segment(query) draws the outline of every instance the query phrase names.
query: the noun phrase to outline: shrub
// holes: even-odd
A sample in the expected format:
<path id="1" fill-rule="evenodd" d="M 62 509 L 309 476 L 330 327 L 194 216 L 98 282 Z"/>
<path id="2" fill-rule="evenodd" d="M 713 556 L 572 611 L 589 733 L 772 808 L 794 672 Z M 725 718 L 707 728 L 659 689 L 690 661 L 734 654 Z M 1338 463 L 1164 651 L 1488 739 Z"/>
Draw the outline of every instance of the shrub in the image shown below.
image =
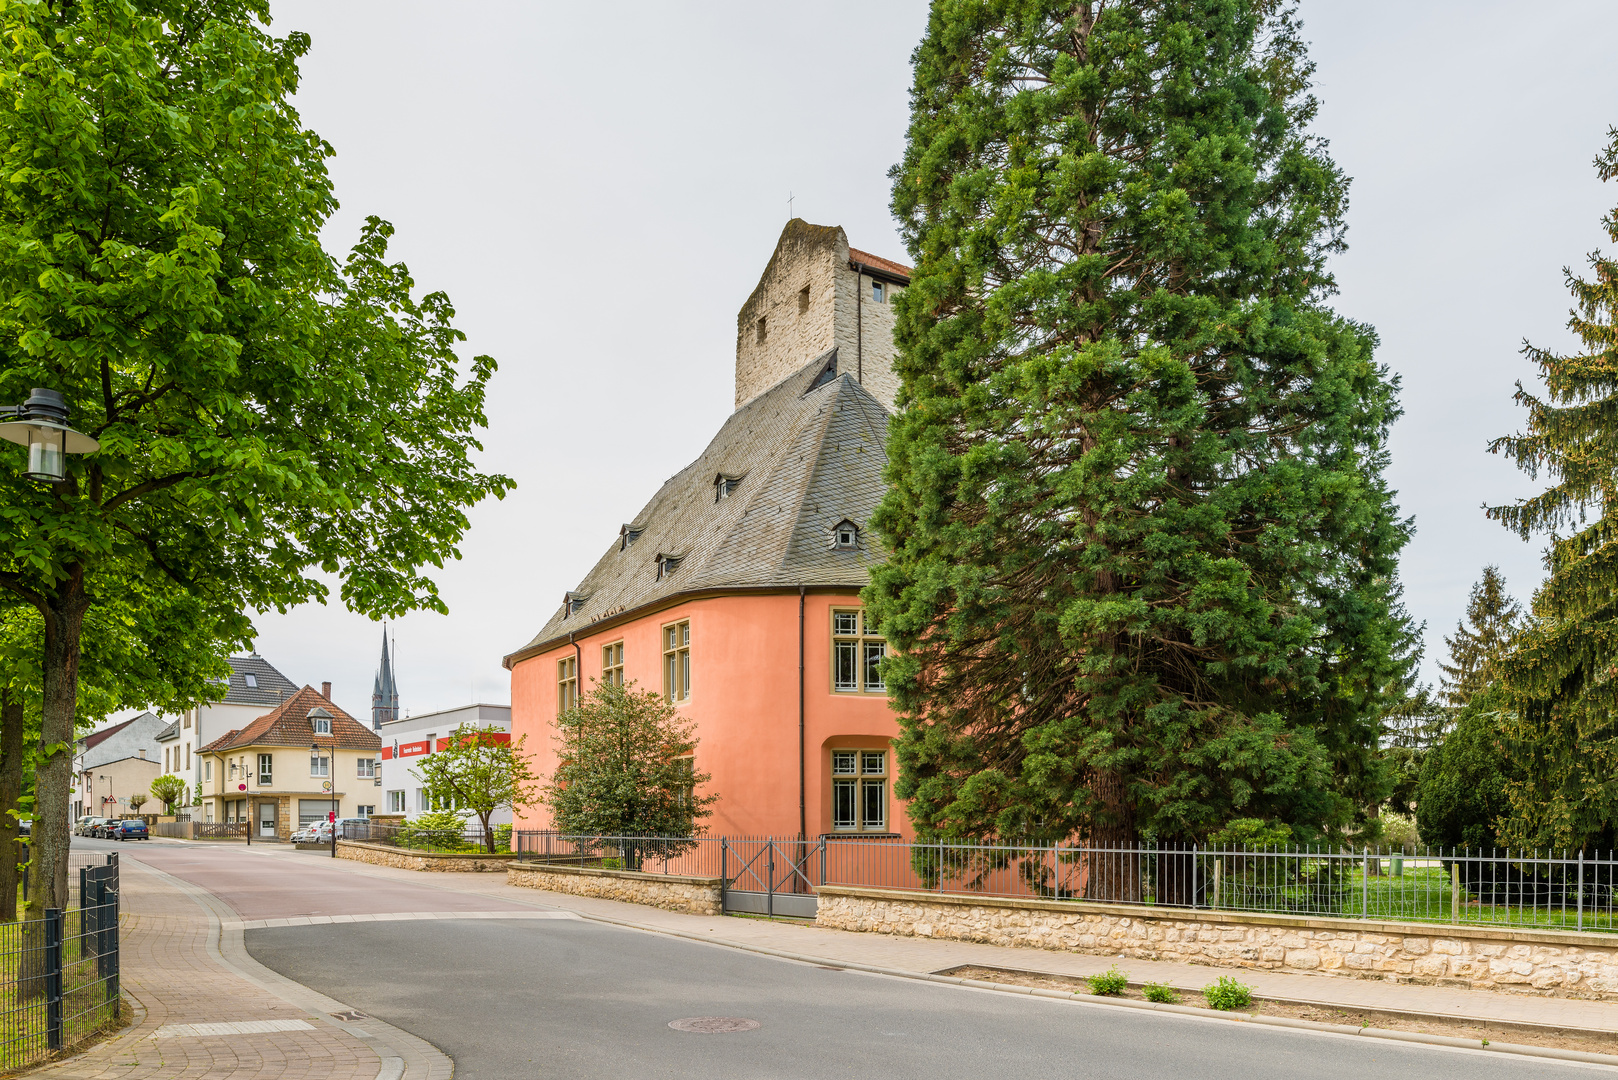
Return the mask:
<path id="1" fill-rule="evenodd" d="M 1142 989 L 1146 1000 L 1156 1003 L 1171 1004 L 1176 1004 L 1180 1001 L 1178 993 L 1173 987 L 1159 983 L 1146 983 Z"/>
<path id="2" fill-rule="evenodd" d="M 1092 994 L 1102 996 L 1117 996 L 1123 994 L 1127 986 L 1127 975 L 1114 966 L 1106 972 L 1090 976 L 1085 979 Z"/>
<path id="3" fill-rule="evenodd" d="M 511 851 L 511 844 L 513 825 L 508 823 L 493 826 L 495 849 L 499 851 Z"/>
<path id="4" fill-rule="evenodd" d="M 398 833 L 398 845 L 402 847 L 446 851 L 458 851 L 472 849 L 464 841 L 465 823 L 458 814 L 448 811 L 421 814 L 404 825 Z"/>
<path id="5" fill-rule="evenodd" d="M 1203 993 L 1208 1004 L 1212 1009 L 1228 1011 L 1246 1008 L 1252 1004 L 1251 988 L 1230 976 L 1220 976 L 1216 983 L 1204 987 Z"/>

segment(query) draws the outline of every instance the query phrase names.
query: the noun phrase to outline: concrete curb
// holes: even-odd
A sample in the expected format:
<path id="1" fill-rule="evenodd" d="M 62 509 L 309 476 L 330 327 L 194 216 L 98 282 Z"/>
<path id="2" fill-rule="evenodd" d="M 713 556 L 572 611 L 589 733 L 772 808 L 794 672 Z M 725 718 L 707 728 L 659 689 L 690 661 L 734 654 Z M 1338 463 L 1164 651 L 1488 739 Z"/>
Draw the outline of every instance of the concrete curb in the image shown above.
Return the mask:
<path id="1" fill-rule="evenodd" d="M 784 951 L 576 911 L 582 919 L 724 947 L 823 967 L 1057 1000 L 1080 1006 L 1090 1005 L 1162 1012 L 1210 1020 L 1242 1023 L 1327 1034 L 1369 1037 L 1401 1042 L 1539 1058 L 1618 1068 L 1618 1056 L 1521 1044 L 1474 1041 L 1447 1036 L 1312 1021 L 1283 1017 L 1268 1017 L 1174 1005 L 1095 996 L 889 968 Z"/>
<path id="2" fill-rule="evenodd" d="M 285 977 L 258 963 L 245 949 L 244 932 L 238 915 L 210 892 L 142 862 L 139 870 L 153 875 L 190 897 L 209 917 L 208 951 L 224 966 L 254 985 L 323 1021 L 371 1045 L 382 1061 L 376 1080 L 452 1080 L 454 1061 L 427 1041 L 370 1016 L 357 1023 L 342 1021 L 334 1014 L 357 1011 L 352 1008 Z"/>

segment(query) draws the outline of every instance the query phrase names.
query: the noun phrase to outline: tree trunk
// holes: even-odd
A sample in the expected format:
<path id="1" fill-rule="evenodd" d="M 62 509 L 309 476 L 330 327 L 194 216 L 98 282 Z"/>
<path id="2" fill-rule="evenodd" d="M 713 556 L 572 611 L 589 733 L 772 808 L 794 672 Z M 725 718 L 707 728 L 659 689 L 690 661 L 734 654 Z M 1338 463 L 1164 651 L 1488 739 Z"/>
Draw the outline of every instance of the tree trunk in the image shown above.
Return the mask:
<path id="1" fill-rule="evenodd" d="M 1093 785 L 1105 808 L 1091 828 L 1087 840 L 1092 849 L 1085 889 L 1086 898 L 1122 902 L 1138 902 L 1142 897 L 1141 863 L 1138 852 L 1134 809 L 1128 798 L 1126 778 L 1120 773 L 1108 771 L 1095 774 Z"/>
<path id="2" fill-rule="evenodd" d="M 17 807 L 22 785 L 25 714 L 22 694 L 16 687 L 0 688 L 0 921 L 10 922 L 16 919 L 18 898 L 18 862 L 22 853 L 19 849 L 17 819 L 9 812 Z"/>
<path id="3" fill-rule="evenodd" d="M 43 697 L 41 723 L 41 754 L 36 770 L 36 811 L 32 834 L 35 871 L 39 883 L 33 888 L 37 909 L 66 908 L 69 900 L 68 869 L 70 789 L 82 625 L 88 605 L 81 571 L 68 579 L 49 600 L 44 615 Z"/>

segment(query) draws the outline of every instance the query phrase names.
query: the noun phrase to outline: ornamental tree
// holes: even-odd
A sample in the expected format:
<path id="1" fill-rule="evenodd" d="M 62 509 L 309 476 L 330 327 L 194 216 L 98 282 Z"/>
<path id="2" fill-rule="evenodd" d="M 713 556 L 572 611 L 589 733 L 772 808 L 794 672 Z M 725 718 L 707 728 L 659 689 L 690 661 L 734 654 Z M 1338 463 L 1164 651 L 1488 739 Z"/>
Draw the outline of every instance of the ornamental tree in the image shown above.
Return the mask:
<path id="1" fill-rule="evenodd" d="M 1553 533 L 1547 554 L 1548 577 L 1532 597 L 1532 616 L 1498 666 L 1500 680 L 1511 698 L 1514 720 L 1504 728 L 1508 750 L 1525 775 L 1510 787 L 1512 812 L 1502 831 L 1502 841 L 1516 848 L 1611 846 L 1618 819 L 1618 732 L 1611 723 L 1618 700 L 1618 512 L 1618 262 L 1597 252 L 1589 255 L 1590 279 L 1563 270 L 1575 306 L 1567 323 L 1587 351 L 1565 356 L 1524 343 L 1523 352 L 1538 368 L 1545 394 L 1530 393 L 1519 382 L 1515 397 L 1528 411 L 1526 430 L 1490 444 L 1532 475 L 1545 474 L 1554 482 L 1541 493 L 1508 506 L 1488 507 L 1488 514 L 1527 540 L 1537 530 Z M 1618 127 L 1595 163 L 1603 181 L 1618 177 Z M 1609 237 L 1618 243 L 1618 209 L 1602 218 Z"/>
<path id="2" fill-rule="evenodd" d="M 176 774 L 164 774 L 157 777 L 150 786 L 150 791 L 155 798 L 164 803 L 166 814 L 173 814 L 175 804 L 181 802 L 186 796 L 188 787 L 187 782 Z"/>
<path id="3" fill-rule="evenodd" d="M 60 390 L 73 410 L 71 424 L 100 440 L 100 452 L 72 459 L 67 480 L 43 486 L 0 467 L 0 586 L 40 614 L 42 718 L 35 848 L 43 906 L 65 906 L 69 769 L 86 624 L 130 589 L 177 592 L 206 621 L 216 659 L 252 640 L 247 613 L 325 598 L 332 580 L 348 607 L 377 617 L 444 606 L 423 568 L 456 556 L 469 505 L 511 487 L 506 477 L 481 475 L 470 462 L 493 360 L 458 361 L 452 308 L 442 293 L 418 297 L 407 268 L 386 258 L 391 226 L 372 218 L 344 263 L 323 251 L 318 233 L 336 206 L 325 162 L 332 148 L 303 125 L 292 103 L 307 35 L 272 36 L 267 0 L 23 0 L 0 5 L 0 402 L 22 401 L 34 385 Z M 189 643 L 142 635 L 149 652 L 168 657 Z"/>
<path id="4" fill-rule="evenodd" d="M 538 802 L 538 778 L 532 773 L 524 749 L 525 737 L 510 743 L 507 731 L 497 726 L 468 725 L 459 726 L 447 739 L 444 747 L 422 759 L 411 772 L 422 781 L 431 805 L 472 811 L 478 816 L 487 850 L 492 853 L 498 849 L 489 819 L 496 810 L 524 808 Z"/>
<path id="5" fill-rule="evenodd" d="M 1410 534 L 1382 478 L 1397 382 L 1374 358 L 1375 332 L 1332 312 L 1328 256 L 1342 248 L 1347 182 L 1309 126 L 1316 112 L 1304 44 L 1287 8 L 1274 0 L 936 0 L 915 60 L 911 121 L 904 159 L 893 171 L 893 205 L 916 269 L 896 303 L 900 408 L 889 429 L 889 493 L 873 521 L 890 552 L 864 596 L 897 654 L 886 667 L 901 721 L 899 791 L 921 836 L 1055 840 L 1077 835 L 1105 845 L 1192 842 L 1238 816 L 1289 823 L 1304 840 L 1368 817 L 1386 790 L 1375 748 L 1384 687 L 1403 684 L 1411 639 L 1397 601 L 1396 556 Z M 1093 890 L 1131 896 L 1129 873 L 1092 875 Z"/>

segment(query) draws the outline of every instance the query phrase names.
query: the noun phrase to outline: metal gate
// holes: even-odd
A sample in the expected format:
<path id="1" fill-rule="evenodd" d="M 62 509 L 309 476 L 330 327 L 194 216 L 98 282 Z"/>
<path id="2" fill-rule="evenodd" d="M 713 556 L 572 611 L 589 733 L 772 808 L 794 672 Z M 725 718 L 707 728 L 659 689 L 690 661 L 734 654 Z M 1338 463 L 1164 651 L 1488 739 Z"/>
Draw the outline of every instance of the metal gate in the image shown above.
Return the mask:
<path id="1" fill-rule="evenodd" d="M 758 839 L 721 839 L 721 876 L 724 882 L 723 911 L 813 919 L 816 915 L 817 903 L 812 877 L 823 877 L 825 862 L 825 839 L 785 838 L 780 840 L 771 837 Z"/>

